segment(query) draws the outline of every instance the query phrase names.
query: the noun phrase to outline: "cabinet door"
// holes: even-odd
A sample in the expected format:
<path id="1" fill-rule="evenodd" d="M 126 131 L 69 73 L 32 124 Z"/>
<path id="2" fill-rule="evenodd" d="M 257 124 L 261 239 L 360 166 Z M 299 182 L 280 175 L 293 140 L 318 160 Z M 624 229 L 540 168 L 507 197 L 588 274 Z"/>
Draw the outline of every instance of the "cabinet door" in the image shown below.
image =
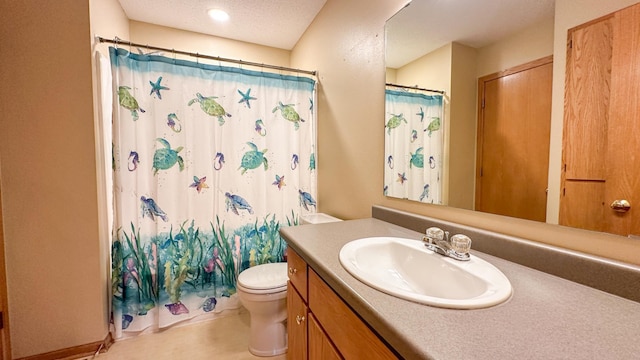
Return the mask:
<path id="1" fill-rule="evenodd" d="M 310 309 L 342 356 L 347 359 L 392 360 L 399 358 L 378 337 L 342 300 L 311 268 L 309 272 L 309 303 Z"/>
<path id="2" fill-rule="evenodd" d="M 309 360 L 339 360 L 343 359 L 339 354 L 337 350 L 331 342 L 312 313 L 309 313 L 308 332 L 309 356 Z"/>
<path id="3" fill-rule="evenodd" d="M 291 282 L 289 281 L 287 291 L 287 321 L 288 343 L 287 360 L 298 360 L 307 359 L 307 345 L 308 341 L 307 334 L 307 327 L 308 309 L 305 303 Z"/>

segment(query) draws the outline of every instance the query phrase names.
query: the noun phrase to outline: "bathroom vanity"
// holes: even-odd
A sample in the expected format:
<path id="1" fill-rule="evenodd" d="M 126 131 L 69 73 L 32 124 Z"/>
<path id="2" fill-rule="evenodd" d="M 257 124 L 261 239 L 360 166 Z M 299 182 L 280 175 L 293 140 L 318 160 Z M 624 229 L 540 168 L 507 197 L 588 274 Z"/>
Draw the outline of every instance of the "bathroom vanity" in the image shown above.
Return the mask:
<path id="1" fill-rule="evenodd" d="M 640 353 L 640 302 L 640 267 L 610 262 L 545 246 L 542 250 L 521 239 L 514 239 L 474 229 L 457 228 L 451 224 L 428 218 L 405 214 L 382 208 L 373 209 L 374 218 L 283 228 L 281 234 L 288 244 L 289 278 L 288 307 L 289 359 L 395 359 L 585 359 L 590 358 L 635 359 Z M 420 240 L 423 234 L 411 228 L 437 226 L 456 233 L 465 231 L 475 242 L 470 253 L 491 263 L 504 273 L 511 282 L 513 293 L 507 301 L 495 306 L 481 309 L 457 310 L 428 306 L 388 295 L 360 282 L 344 269 L 339 260 L 339 252 L 347 242 L 366 237 L 387 236 Z M 520 265 L 517 254 L 527 251 L 540 266 Z M 564 272 L 548 265 L 544 259 L 558 259 L 572 268 Z M 500 250 L 495 251 L 500 257 L 477 250 L 491 250 L 497 243 Z M 614 295 L 606 286 L 626 286 Z M 586 286 L 577 282 L 597 281 L 596 285 Z M 597 270 L 592 275 L 584 272 Z M 603 291 L 591 286 L 608 289 Z"/>
<path id="2" fill-rule="evenodd" d="M 287 358 L 291 360 L 296 359 L 329 359 L 358 358 L 367 354 L 368 359 L 394 359 L 398 358 L 390 348 L 359 318 L 300 256 L 294 251 L 288 251 L 288 263 L 290 280 L 287 291 L 288 320 L 287 324 L 289 343 Z"/>

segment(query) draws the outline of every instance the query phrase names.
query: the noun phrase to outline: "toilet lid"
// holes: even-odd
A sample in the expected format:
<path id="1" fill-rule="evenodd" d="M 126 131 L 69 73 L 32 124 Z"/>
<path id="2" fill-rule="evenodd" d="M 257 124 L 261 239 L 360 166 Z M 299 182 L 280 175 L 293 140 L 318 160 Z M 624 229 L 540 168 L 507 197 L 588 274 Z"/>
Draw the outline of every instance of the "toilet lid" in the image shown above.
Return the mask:
<path id="1" fill-rule="evenodd" d="M 238 283 L 245 288 L 259 290 L 272 289 L 286 286 L 288 278 L 287 271 L 287 263 L 274 263 L 258 265 L 247 269 L 240 273 L 238 279 Z"/>

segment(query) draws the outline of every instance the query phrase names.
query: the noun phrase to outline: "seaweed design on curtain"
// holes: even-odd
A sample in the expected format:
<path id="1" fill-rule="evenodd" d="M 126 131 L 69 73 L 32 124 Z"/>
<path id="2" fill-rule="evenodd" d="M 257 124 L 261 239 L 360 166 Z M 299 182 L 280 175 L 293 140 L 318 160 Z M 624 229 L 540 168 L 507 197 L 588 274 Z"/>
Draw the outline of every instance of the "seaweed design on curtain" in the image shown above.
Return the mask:
<path id="1" fill-rule="evenodd" d="M 436 204 L 442 204 L 442 172 L 444 140 L 443 133 L 443 95 L 429 95 L 419 91 L 395 90 L 388 87 L 385 92 L 385 152 L 384 195 L 394 197 Z"/>
<path id="2" fill-rule="evenodd" d="M 116 338 L 147 329 L 162 328 L 198 316 L 212 316 L 224 310 L 240 307 L 236 292 L 236 279 L 241 271 L 255 264 L 286 261 L 286 245 L 279 235 L 280 227 L 297 225 L 300 216 L 315 211 L 317 190 L 314 153 L 316 137 L 314 100 L 315 79 L 210 65 L 158 56 L 133 54 L 122 49 L 110 48 L 114 92 L 113 125 L 114 223 L 112 246 L 112 318 Z"/>

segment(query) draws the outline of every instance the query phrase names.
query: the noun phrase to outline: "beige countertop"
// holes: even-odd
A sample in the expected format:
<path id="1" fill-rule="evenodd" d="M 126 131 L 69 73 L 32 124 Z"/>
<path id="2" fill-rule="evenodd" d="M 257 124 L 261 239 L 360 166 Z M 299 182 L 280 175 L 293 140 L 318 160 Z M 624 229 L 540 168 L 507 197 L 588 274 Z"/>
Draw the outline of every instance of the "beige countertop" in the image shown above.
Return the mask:
<path id="1" fill-rule="evenodd" d="M 374 236 L 390 236 L 420 239 L 423 234 L 389 223 L 374 218 L 313 225 L 306 225 L 282 228 L 281 233 L 291 249 L 295 250 L 360 317 L 366 322 L 393 348 L 405 359 L 640 359 L 640 303 L 626 299 L 486 254 L 472 250 L 473 254 L 493 264 L 510 279 L 513 290 L 512 297 L 504 303 L 490 308 L 471 310 L 452 310 L 428 306 L 397 298 L 369 287 L 352 276 L 341 266 L 338 256 L 342 246 L 351 240 Z"/>

